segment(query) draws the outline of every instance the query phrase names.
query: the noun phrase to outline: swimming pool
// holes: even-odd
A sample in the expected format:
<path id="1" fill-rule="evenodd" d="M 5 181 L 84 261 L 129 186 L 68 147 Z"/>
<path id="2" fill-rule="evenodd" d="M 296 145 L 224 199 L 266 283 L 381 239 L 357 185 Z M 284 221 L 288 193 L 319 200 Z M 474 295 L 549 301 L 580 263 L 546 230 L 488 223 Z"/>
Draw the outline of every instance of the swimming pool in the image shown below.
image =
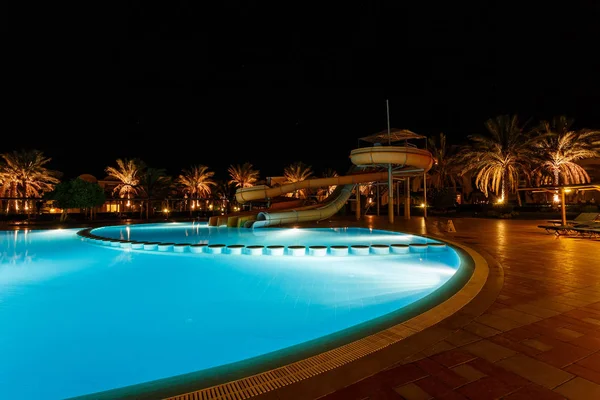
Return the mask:
<path id="1" fill-rule="evenodd" d="M 205 250 L 198 253 L 125 248 L 78 236 L 79 229 L 1 231 L 0 241 L 0 397 L 30 399 L 56 399 L 84 395 L 214 368 L 254 358 L 275 357 L 282 351 L 318 341 L 322 349 L 325 338 L 381 319 L 398 312 L 440 288 L 452 278 L 462 265 L 461 256 L 451 247 L 444 247 L 443 251 L 425 251 L 421 245 L 406 253 L 378 253 L 375 246 L 366 254 L 332 253 L 332 246 L 360 246 L 441 243 L 432 239 L 399 233 L 358 228 L 322 229 L 298 229 L 272 228 L 256 231 L 240 228 L 209 227 L 199 223 L 172 223 L 98 228 L 92 234 L 108 238 L 140 242 L 205 244 Z M 262 253 L 211 253 L 207 250 L 211 244 L 266 247 Z M 271 256 L 266 250 L 268 246 L 307 246 L 302 258 L 287 252 Z M 324 246 L 328 251 L 311 255 L 310 246 Z"/>

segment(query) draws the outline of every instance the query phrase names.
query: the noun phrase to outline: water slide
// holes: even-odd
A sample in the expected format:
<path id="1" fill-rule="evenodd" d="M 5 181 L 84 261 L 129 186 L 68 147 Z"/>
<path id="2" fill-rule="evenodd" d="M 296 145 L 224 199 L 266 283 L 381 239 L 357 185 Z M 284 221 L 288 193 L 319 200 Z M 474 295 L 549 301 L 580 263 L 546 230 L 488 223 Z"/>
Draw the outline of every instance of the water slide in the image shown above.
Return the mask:
<path id="1" fill-rule="evenodd" d="M 261 211 L 256 216 L 248 217 L 246 221 L 242 220 L 243 226 L 256 228 L 307 221 L 319 221 L 330 217 L 340 210 L 350 197 L 355 185 L 361 183 L 388 180 L 388 171 L 387 171 L 357 173 L 336 177 L 309 179 L 299 182 L 290 183 L 275 187 L 270 187 L 263 185 L 238 189 L 236 193 L 236 199 L 241 204 L 251 201 L 276 197 L 301 189 L 337 186 L 335 191 L 328 198 L 325 203 L 319 205 L 272 211 Z M 374 146 L 356 149 L 351 152 L 350 159 L 354 166 L 365 168 L 382 168 L 392 164 L 394 176 L 411 176 L 423 174 L 432 167 L 434 160 L 432 155 L 429 151 L 408 146 Z"/>

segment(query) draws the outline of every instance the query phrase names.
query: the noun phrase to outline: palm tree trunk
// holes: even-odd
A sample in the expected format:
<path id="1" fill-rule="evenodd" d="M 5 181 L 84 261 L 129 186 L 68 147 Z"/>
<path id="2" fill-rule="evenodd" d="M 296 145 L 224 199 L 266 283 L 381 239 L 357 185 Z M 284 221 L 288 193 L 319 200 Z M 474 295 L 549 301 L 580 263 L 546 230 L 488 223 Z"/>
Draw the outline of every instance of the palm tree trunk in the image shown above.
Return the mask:
<path id="1" fill-rule="evenodd" d="M 555 186 L 558 186 L 559 184 L 559 169 L 557 168 L 555 168 L 553 172 L 554 174 L 554 182 Z"/>

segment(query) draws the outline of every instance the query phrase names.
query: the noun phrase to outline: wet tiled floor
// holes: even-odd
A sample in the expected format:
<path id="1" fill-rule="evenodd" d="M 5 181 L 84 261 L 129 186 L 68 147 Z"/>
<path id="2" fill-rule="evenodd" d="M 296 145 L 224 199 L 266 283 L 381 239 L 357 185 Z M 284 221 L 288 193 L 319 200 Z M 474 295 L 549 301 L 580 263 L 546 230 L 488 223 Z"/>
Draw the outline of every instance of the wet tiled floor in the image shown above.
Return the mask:
<path id="1" fill-rule="evenodd" d="M 469 218 L 452 219 L 456 232 L 446 232 L 447 219 L 414 217 L 408 221 L 397 217 L 392 225 L 385 217 L 366 217 L 359 221 L 329 220 L 312 226 L 365 226 L 430 235 L 465 244 L 484 256 L 490 265 L 488 281 L 476 298 L 458 313 L 421 333 L 428 335 L 427 331 L 446 332 L 435 344 L 398 361 L 394 365 L 346 386 L 336 385 L 336 380 L 343 381 L 334 373 L 306 380 L 265 394 L 259 398 L 280 399 L 362 400 L 389 399 L 423 400 L 432 399 L 470 399 L 474 400 L 505 399 L 515 400 L 522 399 L 600 399 L 600 240 L 574 237 L 555 237 L 536 227 L 545 221 L 504 220 Z M 356 362 L 356 369 L 363 368 Z"/>

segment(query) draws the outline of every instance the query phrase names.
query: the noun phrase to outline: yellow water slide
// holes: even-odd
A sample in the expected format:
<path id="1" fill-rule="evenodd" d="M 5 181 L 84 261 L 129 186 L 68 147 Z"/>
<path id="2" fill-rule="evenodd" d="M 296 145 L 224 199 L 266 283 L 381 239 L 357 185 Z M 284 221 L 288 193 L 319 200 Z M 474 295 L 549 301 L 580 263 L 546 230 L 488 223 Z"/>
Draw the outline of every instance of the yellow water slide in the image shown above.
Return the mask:
<path id="1" fill-rule="evenodd" d="M 388 179 L 389 171 L 371 172 L 359 173 L 336 177 L 309 179 L 299 182 L 291 183 L 275 187 L 259 186 L 237 189 L 236 198 L 239 203 L 275 197 L 301 189 L 331 186 L 340 186 L 325 203 L 315 207 L 290 209 L 259 212 L 254 221 L 249 221 L 246 226 L 254 228 L 308 221 L 318 221 L 331 217 L 343 206 L 350 197 L 355 185 L 361 183 L 380 181 Z M 350 157 L 351 163 L 358 167 L 387 168 L 391 163 L 394 176 L 412 176 L 425 173 L 432 167 L 434 160 L 432 155 L 429 151 L 408 146 L 374 146 L 356 149 L 351 152 Z"/>

